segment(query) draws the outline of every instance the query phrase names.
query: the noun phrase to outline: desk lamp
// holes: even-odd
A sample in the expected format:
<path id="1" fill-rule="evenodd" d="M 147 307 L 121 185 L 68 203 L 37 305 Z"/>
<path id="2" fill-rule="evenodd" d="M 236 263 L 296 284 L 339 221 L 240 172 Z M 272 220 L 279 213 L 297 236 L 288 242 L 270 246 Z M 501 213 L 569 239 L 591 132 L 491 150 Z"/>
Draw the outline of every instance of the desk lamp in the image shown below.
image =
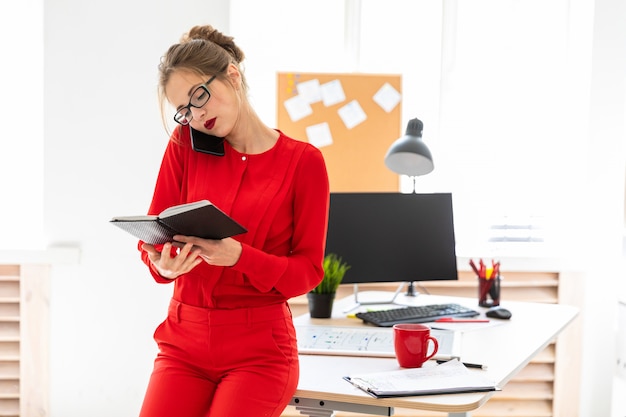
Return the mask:
<path id="1" fill-rule="evenodd" d="M 422 140 L 423 123 L 416 118 L 409 120 L 405 135 L 396 140 L 390 147 L 385 157 L 385 163 L 388 168 L 396 173 L 411 176 L 419 176 L 428 174 L 435 169 L 430 151 Z"/>
<path id="2" fill-rule="evenodd" d="M 389 148 L 385 157 L 385 164 L 391 170 L 399 174 L 411 176 L 418 176 L 425 175 L 433 171 L 434 167 L 431 152 L 422 140 L 423 123 L 419 119 L 415 118 L 409 121 L 407 127 L 405 135 L 396 140 Z M 408 286 L 406 296 L 415 296 L 414 282 L 410 281 Z"/>

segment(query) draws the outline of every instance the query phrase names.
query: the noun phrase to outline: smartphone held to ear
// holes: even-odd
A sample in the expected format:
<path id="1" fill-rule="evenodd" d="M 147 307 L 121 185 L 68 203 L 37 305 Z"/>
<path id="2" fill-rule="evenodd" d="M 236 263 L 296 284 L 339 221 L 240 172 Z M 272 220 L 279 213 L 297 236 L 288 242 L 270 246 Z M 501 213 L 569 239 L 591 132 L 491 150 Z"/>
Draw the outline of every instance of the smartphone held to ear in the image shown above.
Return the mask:
<path id="1" fill-rule="evenodd" d="M 224 138 L 219 137 L 208 134 L 197 130 L 189 126 L 191 138 L 191 142 L 193 150 L 198 152 L 205 153 L 218 156 L 224 156 Z"/>

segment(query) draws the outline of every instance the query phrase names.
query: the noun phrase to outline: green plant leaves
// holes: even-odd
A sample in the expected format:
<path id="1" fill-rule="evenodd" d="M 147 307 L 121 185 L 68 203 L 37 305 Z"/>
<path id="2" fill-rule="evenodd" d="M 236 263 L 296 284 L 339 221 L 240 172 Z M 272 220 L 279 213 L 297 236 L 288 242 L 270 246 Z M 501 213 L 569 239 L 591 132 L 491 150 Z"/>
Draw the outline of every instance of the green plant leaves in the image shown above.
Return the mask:
<path id="1" fill-rule="evenodd" d="M 347 270 L 350 269 L 350 265 L 343 261 L 341 257 L 333 253 L 331 253 L 326 255 L 323 262 L 324 276 L 322 282 L 311 292 L 318 293 L 335 293 Z"/>

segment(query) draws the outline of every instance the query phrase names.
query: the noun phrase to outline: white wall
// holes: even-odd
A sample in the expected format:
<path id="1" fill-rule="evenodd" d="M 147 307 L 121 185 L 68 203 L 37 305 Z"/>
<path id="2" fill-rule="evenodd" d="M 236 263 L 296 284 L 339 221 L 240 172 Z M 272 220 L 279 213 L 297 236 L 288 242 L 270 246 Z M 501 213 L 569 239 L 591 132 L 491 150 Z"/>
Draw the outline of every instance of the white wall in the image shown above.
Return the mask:
<path id="1" fill-rule="evenodd" d="M 182 0 L 178 1 L 112 0 L 95 2 L 78 0 L 45 0 L 45 211 L 46 233 L 51 243 L 56 245 L 75 244 L 81 247 L 82 258 L 78 266 L 60 267 L 53 269 L 51 303 L 51 417 L 120 417 L 137 415 L 156 351 L 152 331 L 164 316 L 172 286 L 157 286 L 147 274 L 139 259 L 135 240 L 106 223 L 114 215 L 144 213 L 147 209 L 167 137 L 162 127 L 156 94 L 157 66 L 164 51 L 194 24 L 210 23 L 229 33 L 229 2 L 225 0 Z"/>
<path id="2" fill-rule="evenodd" d="M 585 207 L 591 221 L 587 225 L 587 250 L 586 257 L 588 277 L 584 286 L 585 299 L 583 307 L 583 361 L 581 365 L 581 380 L 588 384 L 583 387 L 580 408 L 580 416 L 607 416 L 611 414 L 612 394 L 611 386 L 615 369 L 616 357 L 617 314 L 619 290 L 624 288 L 624 270 L 621 257 L 622 230 L 616 222 L 624 212 L 624 159 L 626 132 L 626 55 L 620 52 L 626 50 L 626 34 L 623 23 L 626 19 L 626 3 L 621 0 L 595 1 L 590 95 L 589 132 L 586 148 L 587 162 L 586 170 L 587 184 L 582 189 L 580 204 Z"/>

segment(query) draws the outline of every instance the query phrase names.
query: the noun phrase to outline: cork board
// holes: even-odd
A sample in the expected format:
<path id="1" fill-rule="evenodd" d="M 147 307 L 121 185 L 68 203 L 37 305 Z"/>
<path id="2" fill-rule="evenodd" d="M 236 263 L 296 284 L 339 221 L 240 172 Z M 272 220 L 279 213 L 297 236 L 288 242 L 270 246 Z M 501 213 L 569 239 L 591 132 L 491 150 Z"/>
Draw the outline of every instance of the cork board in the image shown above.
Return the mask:
<path id="1" fill-rule="evenodd" d="M 389 170 L 384 163 L 384 157 L 389 147 L 401 134 L 401 75 L 391 75 L 311 73 L 278 73 L 277 88 L 277 127 L 285 134 L 296 139 L 311 142 L 320 149 L 324 156 L 329 175 L 331 192 L 372 192 L 399 191 L 398 175 Z"/>

